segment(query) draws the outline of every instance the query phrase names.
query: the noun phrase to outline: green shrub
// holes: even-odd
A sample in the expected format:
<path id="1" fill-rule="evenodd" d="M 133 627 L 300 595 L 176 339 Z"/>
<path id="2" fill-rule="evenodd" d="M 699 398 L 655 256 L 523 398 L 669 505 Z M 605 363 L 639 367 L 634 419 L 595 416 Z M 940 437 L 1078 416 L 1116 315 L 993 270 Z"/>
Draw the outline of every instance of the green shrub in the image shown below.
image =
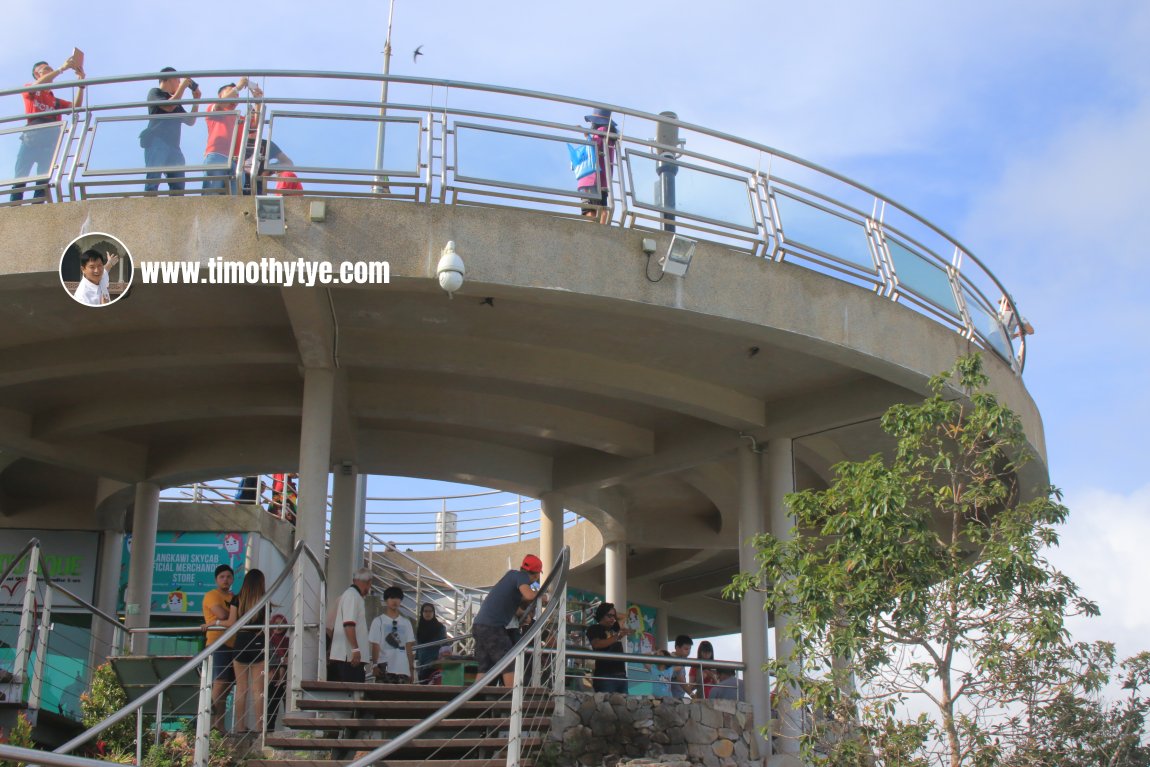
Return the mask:
<path id="1" fill-rule="evenodd" d="M 15 724 L 7 735 L 0 734 L 0 743 L 12 746 L 31 749 L 35 747 L 32 736 L 32 726 L 24 713 L 19 713 Z M 0 760 L 0 767 L 22 767 L 27 763 L 5 760 Z"/>
<path id="2" fill-rule="evenodd" d="M 127 696 L 109 662 L 95 669 L 90 688 L 80 696 L 83 725 L 88 728 L 100 723 L 127 705 Z M 97 746 L 97 750 L 104 754 L 135 753 L 136 742 L 135 717 L 129 717 L 96 736 L 98 743 L 102 743 L 103 747 Z"/>

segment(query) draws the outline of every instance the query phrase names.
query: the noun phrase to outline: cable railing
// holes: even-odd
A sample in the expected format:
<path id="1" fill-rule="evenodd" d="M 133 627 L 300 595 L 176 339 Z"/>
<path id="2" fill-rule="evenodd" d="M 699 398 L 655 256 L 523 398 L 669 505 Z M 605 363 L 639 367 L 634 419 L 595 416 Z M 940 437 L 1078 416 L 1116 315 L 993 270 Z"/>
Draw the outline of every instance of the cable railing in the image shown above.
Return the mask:
<path id="1" fill-rule="evenodd" d="M 24 573 L 14 588 L 12 605 L 0 609 L 0 665 L 7 666 L 11 680 L 4 685 L 5 700 L 24 702 L 30 711 L 56 714 L 75 721 L 80 719 L 80 694 L 89 688 L 93 668 L 99 659 L 123 655 L 127 645 L 127 633 L 118 620 L 93 605 L 54 580 L 45 564 L 48 559 L 38 539 L 32 537 L 0 575 L 1 584 L 18 571 Z"/>
<path id="2" fill-rule="evenodd" d="M 542 749 L 549 726 L 549 710 L 561 710 L 564 691 L 564 674 L 555 672 L 565 667 L 566 647 L 560 642 L 555 653 L 543 653 L 545 645 L 561 636 L 565 625 L 567 580 L 569 571 L 570 551 L 565 547 L 539 589 L 539 596 L 531 605 L 535 617 L 530 626 L 504 657 L 453 700 L 415 726 L 364 756 L 352 762 L 348 767 L 367 767 L 402 749 L 432 729 L 441 729 L 443 721 L 481 694 L 487 694 L 486 707 L 477 713 L 468 712 L 470 717 L 482 717 L 509 708 L 506 744 L 495 749 L 487 758 L 505 758 L 507 767 L 518 767 L 522 760 L 531 761 Z M 454 747 L 456 754 L 460 749 L 465 753 L 452 759 L 467 758 L 481 746 L 468 747 L 456 745 L 465 742 L 465 729 L 459 729 L 426 759 L 435 759 L 438 753 Z M 507 688 L 492 688 L 495 681 L 510 671 L 513 675 L 513 685 Z M 535 724 L 546 720 L 546 725 Z"/>
<path id="3" fill-rule="evenodd" d="M 167 658 L 144 656 L 122 659 L 136 662 L 134 667 L 120 671 L 137 694 L 122 708 L 55 749 L 55 754 L 68 754 L 96 739 L 100 734 L 135 715 L 137 723 L 137 765 L 145 752 L 145 731 L 153 732 L 152 745 L 160 746 L 165 737 L 191 736 L 194 744 L 193 764 L 204 765 L 213 746 L 212 728 L 220 726 L 219 711 L 213 713 L 213 652 L 231 642 L 243 629 L 264 631 L 265 658 L 269 660 L 278 645 L 286 648 L 279 660 L 268 663 L 259 695 L 252 693 L 256 726 L 252 737 L 228 745 L 238 762 L 246 754 L 261 748 L 269 716 L 276 711 L 272 693 L 277 668 L 283 669 L 284 706 L 293 711 L 301 695 L 306 662 L 316 661 L 316 668 L 305 675 L 311 678 L 323 677 L 324 660 L 318 651 L 323 645 L 324 588 L 322 563 L 303 542 L 297 544 L 279 576 L 266 588 L 264 596 L 230 626 L 214 626 L 223 633 L 192 657 Z M 265 621 L 276 595 L 290 586 L 290 618 L 281 624 Z M 148 634 L 188 632 L 188 627 L 140 629 Z M 236 722 L 236 729 L 243 729 L 247 722 Z M 308 615 L 318 616 L 318 621 L 308 621 Z M 274 636 L 275 631 L 283 632 L 283 638 Z M 206 627 L 195 627 L 190 630 L 197 632 Z M 309 647 L 315 656 L 309 659 Z"/>
<path id="4" fill-rule="evenodd" d="M 439 618 L 445 623 L 449 636 L 453 637 L 459 651 L 470 651 L 471 645 L 468 640 L 472 620 L 487 593 L 487 589 L 459 586 L 407 553 L 396 548 L 394 544 L 382 540 L 372 532 L 367 533 L 367 562 L 373 574 L 373 589 L 379 593 L 389 586 L 400 586 L 406 595 L 400 610 L 410 619 L 418 621 L 420 606 L 426 602 L 434 604 Z"/>
<path id="5" fill-rule="evenodd" d="M 131 196 L 268 193 L 386 198 L 429 204 L 510 207 L 578 218 L 583 209 L 602 213 L 611 225 L 632 229 L 678 231 L 768 260 L 793 263 L 875 292 L 877 298 L 897 302 L 936 321 L 1007 361 L 1020 375 L 1024 366 L 1026 326 L 1007 290 L 971 250 L 920 215 L 861 183 L 769 146 L 667 116 L 546 93 L 463 82 L 354 73 L 265 70 L 256 72 L 192 71 L 176 74 L 229 82 L 244 74 L 262 82 L 262 96 L 224 100 L 206 97 L 194 103 L 221 107 L 212 118 L 247 116 L 243 128 L 232 126 L 232 156 L 201 163 L 199 148 L 207 146 L 204 111 L 182 130 L 188 165 L 147 167 L 141 152 L 149 119 L 172 121 L 184 116 L 149 117 L 139 97 L 159 73 L 89 79 L 85 107 L 40 114 L 65 120 L 28 127 L 25 114 L 0 117 L 0 169 L 11 167 L 25 134 L 52 149 L 49 171 L 0 179 L 0 184 L 26 184 L 22 192 L 39 191 L 58 201 Z M 615 121 L 602 136 L 615 150 L 604 154 L 606 185 L 590 191 L 576 189 L 567 148 L 594 147 L 591 130 L 580 119 L 593 108 L 610 109 Z M 166 190 L 144 189 L 148 173 L 180 174 Z M 0 91 L 0 96 L 76 86 L 75 81 Z M 385 80 L 391 85 L 388 104 L 377 101 L 378 84 Z M 281 174 L 291 169 L 290 187 Z"/>

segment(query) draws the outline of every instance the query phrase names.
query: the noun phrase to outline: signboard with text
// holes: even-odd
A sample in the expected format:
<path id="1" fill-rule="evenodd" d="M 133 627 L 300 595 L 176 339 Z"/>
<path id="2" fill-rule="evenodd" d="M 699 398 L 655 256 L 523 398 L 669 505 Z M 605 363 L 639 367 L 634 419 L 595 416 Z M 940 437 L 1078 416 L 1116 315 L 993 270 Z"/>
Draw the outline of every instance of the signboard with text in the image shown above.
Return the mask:
<path id="1" fill-rule="evenodd" d="M 214 571 L 221 564 L 228 564 L 235 570 L 237 589 L 243 578 L 248 534 L 233 532 L 165 532 L 157 532 L 153 574 L 151 609 L 153 615 L 163 614 L 199 616 L 202 611 L 202 601 L 205 594 L 215 588 Z M 123 610 L 131 553 L 131 536 L 125 536 L 121 570 L 119 607 Z"/>
<path id="2" fill-rule="evenodd" d="M 99 533 L 78 531 L 52 531 L 7 529 L 0 532 L 0 572 L 5 569 L 30 539 L 37 538 L 41 543 L 41 569 L 56 583 L 90 603 L 95 595 Z M 15 567 L 10 577 L 0 584 L 0 606 L 22 606 L 28 564 L 26 555 Z M 80 609 L 72 601 L 57 593 L 54 597 L 54 609 L 69 610 Z"/>

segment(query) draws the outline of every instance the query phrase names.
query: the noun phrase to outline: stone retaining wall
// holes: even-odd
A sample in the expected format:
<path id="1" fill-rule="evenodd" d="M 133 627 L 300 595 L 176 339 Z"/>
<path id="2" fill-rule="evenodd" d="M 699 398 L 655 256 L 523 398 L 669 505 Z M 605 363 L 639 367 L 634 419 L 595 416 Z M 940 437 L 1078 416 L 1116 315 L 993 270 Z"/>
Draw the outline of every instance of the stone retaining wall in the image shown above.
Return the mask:
<path id="1" fill-rule="evenodd" d="M 559 746 L 558 763 L 564 767 L 613 767 L 618 763 L 637 758 L 684 760 L 701 767 L 757 767 L 762 764 L 752 744 L 753 725 L 751 711 L 747 704 L 724 700 L 696 702 L 617 694 L 567 692 L 563 711 L 553 718 L 550 740 Z"/>

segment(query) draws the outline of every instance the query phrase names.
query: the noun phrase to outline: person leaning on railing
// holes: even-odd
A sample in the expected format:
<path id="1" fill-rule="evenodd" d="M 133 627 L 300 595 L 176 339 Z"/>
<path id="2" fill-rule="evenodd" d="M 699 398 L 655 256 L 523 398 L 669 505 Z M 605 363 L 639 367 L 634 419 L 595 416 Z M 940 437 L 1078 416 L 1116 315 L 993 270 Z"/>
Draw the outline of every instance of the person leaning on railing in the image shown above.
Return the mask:
<path id="1" fill-rule="evenodd" d="M 505 629 L 506 625 L 516 617 L 522 605 L 530 605 L 539 594 L 532 586 L 542 572 L 542 562 L 536 555 L 525 555 L 520 570 L 509 570 L 491 589 L 473 620 L 472 630 L 475 646 L 475 655 L 480 675 L 490 670 L 512 649 L 512 643 Z M 508 670 L 502 674 L 503 686 L 512 687 L 514 683 L 514 671 Z"/>
<path id="2" fill-rule="evenodd" d="M 47 174 L 51 169 L 52 159 L 58 136 L 57 132 L 44 129 L 27 131 L 21 134 L 14 172 L 16 178 L 28 176 L 35 165 L 38 174 Z M 25 112 L 30 115 L 82 106 L 85 89 L 82 84 L 78 89 L 75 103 L 57 98 L 51 89 L 23 93 Z M 54 69 L 45 61 L 36 62 L 32 71 L 34 79 L 28 86 L 51 84 L 60 74 L 69 69 L 73 69 L 78 79 L 85 79 L 83 66 L 70 55 L 61 67 Z M 29 117 L 27 121 L 28 126 L 49 124 L 62 121 L 60 115 Z M 9 200 L 13 202 L 22 200 L 25 183 L 15 183 Z M 33 200 L 46 198 L 46 190 L 38 189 L 33 192 Z"/>

